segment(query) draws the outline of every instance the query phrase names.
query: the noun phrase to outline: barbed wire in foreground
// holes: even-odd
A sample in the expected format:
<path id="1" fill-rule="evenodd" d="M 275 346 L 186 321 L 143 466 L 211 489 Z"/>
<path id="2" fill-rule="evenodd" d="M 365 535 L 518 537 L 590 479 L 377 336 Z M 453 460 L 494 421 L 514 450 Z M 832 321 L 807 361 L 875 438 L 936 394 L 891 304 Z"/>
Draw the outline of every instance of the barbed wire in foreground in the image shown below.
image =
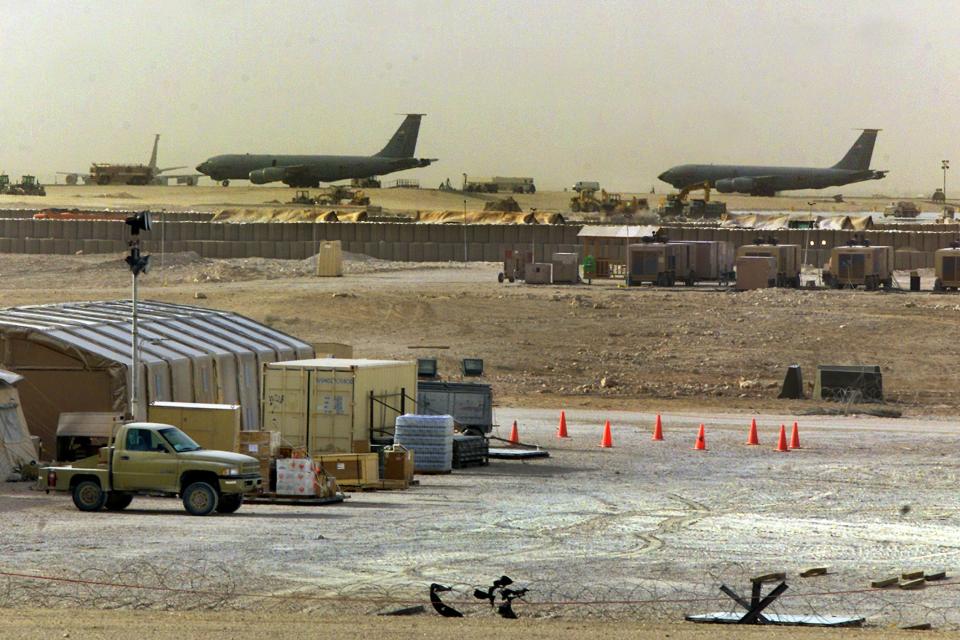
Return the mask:
<path id="1" fill-rule="evenodd" d="M 368 583 L 330 588 L 311 583 L 281 582 L 269 577 L 250 574 L 228 564 L 209 562 L 189 565 L 135 562 L 121 569 L 91 568 L 54 575 L 5 569 L 0 570 L 0 601 L 6 607 L 45 605 L 67 608 L 194 610 L 266 610 L 286 612 L 317 612 L 375 614 L 418 604 L 425 605 L 430 613 L 427 583 Z M 671 579 L 666 571 L 656 572 L 629 584 L 579 584 L 555 579 L 522 582 L 531 591 L 513 605 L 521 617 L 613 620 L 678 621 L 688 614 L 713 612 L 746 613 L 718 590 L 722 583 L 738 589 L 749 584 L 751 572 L 744 564 L 729 563 L 706 568 L 702 583 L 692 584 Z M 831 574 L 813 581 L 790 578 L 790 588 L 765 611 L 770 613 L 801 615 L 846 615 L 865 618 L 868 624 L 888 626 L 927 623 L 942 629 L 960 629 L 960 608 L 956 607 L 958 581 L 929 582 L 924 590 L 874 589 L 849 584 L 841 574 Z M 443 600 L 470 616 L 491 616 L 489 604 L 476 599 L 473 593 L 489 576 L 479 576 L 475 582 L 454 582 Z"/>

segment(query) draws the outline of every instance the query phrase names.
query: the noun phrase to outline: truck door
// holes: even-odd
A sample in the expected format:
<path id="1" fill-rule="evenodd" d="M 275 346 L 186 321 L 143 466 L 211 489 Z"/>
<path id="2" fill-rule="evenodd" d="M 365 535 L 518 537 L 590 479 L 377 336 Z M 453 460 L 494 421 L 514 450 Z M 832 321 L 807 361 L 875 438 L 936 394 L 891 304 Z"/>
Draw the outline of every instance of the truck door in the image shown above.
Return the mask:
<path id="1" fill-rule="evenodd" d="M 160 435 L 151 429 L 128 428 L 114 455 L 114 488 L 120 490 L 134 490 L 177 491 L 176 482 L 178 462 L 176 454 L 172 453 Z"/>

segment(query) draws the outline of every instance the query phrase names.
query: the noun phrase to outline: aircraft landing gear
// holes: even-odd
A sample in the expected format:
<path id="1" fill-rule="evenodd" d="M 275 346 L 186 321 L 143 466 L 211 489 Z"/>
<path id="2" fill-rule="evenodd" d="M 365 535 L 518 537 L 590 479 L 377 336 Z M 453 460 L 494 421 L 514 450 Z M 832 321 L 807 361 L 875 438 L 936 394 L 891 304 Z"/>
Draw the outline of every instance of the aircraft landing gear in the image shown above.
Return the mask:
<path id="1" fill-rule="evenodd" d="M 230 183 L 231 182 L 227 179 L 225 179 L 221 181 L 221 185 L 224 187 L 228 187 Z"/>

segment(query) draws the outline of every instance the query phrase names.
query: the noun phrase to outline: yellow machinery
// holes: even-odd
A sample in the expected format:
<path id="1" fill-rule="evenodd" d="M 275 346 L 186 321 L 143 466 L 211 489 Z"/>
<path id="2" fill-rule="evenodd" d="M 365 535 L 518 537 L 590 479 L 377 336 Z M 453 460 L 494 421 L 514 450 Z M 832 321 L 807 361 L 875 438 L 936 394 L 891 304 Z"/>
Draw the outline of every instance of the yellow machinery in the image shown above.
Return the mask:
<path id="1" fill-rule="evenodd" d="M 667 194 L 661 198 L 659 214 L 667 216 L 682 216 L 688 195 L 691 191 L 704 190 L 704 202 L 710 202 L 711 187 L 710 183 L 705 181 L 687 186 L 683 188 L 676 194 Z"/>
<path id="2" fill-rule="evenodd" d="M 603 189 L 600 190 L 600 195 L 598 199 L 596 190 L 583 188 L 570 200 L 570 209 L 574 212 L 602 212 L 607 215 L 616 214 L 631 214 L 648 206 L 646 200 L 635 197 L 625 200 L 620 193 L 610 193 Z"/>

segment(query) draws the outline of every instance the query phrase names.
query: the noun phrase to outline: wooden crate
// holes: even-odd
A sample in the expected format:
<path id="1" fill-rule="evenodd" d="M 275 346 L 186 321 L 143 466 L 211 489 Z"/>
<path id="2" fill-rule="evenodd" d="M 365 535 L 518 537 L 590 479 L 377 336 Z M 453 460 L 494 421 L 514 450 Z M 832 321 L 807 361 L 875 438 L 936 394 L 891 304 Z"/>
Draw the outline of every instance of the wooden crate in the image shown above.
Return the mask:
<path id="1" fill-rule="evenodd" d="M 315 464 L 327 474 L 334 477 L 341 486 L 374 484 L 380 481 L 379 466 L 379 456 L 375 453 L 367 453 L 365 454 L 331 454 L 321 455 L 314 458 Z"/>

